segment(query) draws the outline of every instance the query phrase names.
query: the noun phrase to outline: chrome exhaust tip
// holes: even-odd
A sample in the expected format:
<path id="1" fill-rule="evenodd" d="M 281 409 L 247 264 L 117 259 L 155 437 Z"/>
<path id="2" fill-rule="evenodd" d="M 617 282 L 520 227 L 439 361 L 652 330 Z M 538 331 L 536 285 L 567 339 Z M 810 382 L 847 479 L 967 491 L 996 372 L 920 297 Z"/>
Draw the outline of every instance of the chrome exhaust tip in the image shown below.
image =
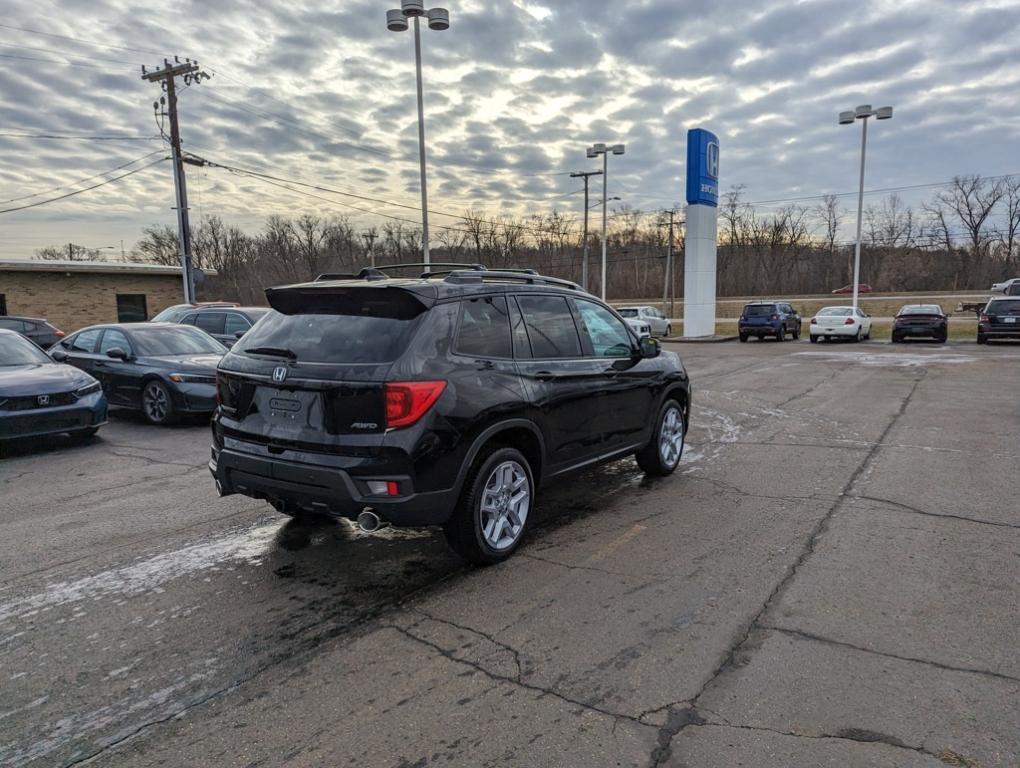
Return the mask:
<path id="1" fill-rule="evenodd" d="M 356 522 L 358 528 L 364 532 L 370 533 L 375 532 L 389 525 L 374 512 L 370 510 L 363 510 L 358 516 Z"/>

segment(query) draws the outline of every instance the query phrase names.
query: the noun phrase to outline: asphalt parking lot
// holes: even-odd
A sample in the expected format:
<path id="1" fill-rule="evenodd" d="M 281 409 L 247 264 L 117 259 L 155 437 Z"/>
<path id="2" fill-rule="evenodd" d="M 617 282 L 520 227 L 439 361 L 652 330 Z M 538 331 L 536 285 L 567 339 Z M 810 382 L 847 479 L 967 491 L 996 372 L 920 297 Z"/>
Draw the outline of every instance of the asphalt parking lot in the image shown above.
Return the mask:
<path id="1" fill-rule="evenodd" d="M 1018 766 L 1020 750 L 1020 345 L 801 344 L 679 345 L 695 388 L 691 431 L 680 473 L 661 481 L 646 480 L 631 460 L 597 469 L 544 493 L 530 540 L 510 562 L 487 569 L 466 569 L 434 531 L 358 532 L 348 525 L 295 523 L 250 498 L 216 498 L 207 470 L 208 427 L 195 423 L 161 430 L 118 414 L 91 445 L 62 441 L 16 450 L 0 464 L 0 766 L 756 766 Z"/>

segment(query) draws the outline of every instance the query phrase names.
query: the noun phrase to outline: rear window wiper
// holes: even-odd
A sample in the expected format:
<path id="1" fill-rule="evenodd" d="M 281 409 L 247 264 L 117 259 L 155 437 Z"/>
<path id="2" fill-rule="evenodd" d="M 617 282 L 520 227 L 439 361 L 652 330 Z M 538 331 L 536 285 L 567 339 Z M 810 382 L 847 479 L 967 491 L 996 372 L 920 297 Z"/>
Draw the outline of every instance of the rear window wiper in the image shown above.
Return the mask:
<path id="1" fill-rule="evenodd" d="M 244 352 L 254 354 L 260 354 L 270 356 L 281 357 L 293 360 L 297 360 L 297 354 L 291 350 L 285 348 L 269 347 L 256 347 L 243 350 Z"/>

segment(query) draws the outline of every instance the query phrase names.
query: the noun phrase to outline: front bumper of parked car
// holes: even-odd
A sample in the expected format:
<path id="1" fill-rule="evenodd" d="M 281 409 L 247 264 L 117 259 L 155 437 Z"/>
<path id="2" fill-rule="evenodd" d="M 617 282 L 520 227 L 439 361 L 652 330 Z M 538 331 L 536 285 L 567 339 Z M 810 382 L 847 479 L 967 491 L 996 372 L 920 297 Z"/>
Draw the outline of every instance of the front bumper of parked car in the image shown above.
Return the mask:
<path id="1" fill-rule="evenodd" d="M 73 404 L 13 411 L 7 410 L 0 406 L 0 439 L 35 437 L 97 428 L 107 423 L 107 402 L 103 392 L 96 392 L 83 396 Z"/>

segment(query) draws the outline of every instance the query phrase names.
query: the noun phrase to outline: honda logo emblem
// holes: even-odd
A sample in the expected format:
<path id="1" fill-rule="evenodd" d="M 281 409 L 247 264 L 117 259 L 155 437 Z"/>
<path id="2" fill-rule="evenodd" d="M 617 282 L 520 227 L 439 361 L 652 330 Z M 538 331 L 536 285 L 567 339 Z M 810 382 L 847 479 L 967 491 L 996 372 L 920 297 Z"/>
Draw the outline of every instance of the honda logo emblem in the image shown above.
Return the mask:
<path id="1" fill-rule="evenodd" d="M 719 145 L 715 142 L 711 142 L 707 144 L 706 153 L 706 171 L 708 176 L 713 179 L 718 179 L 719 169 Z"/>
<path id="2" fill-rule="evenodd" d="M 45 406 L 49 405 L 50 401 L 49 395 L 39 395 L 37 398 L 38 406 Z"/>
<path id="3" fill-rule="evenodd" d="M 277 383 L 281 383 L 285 381 L 287 377 L 288 373 L 288 369 L 284 366 L 279 366 L 274 369 L 272 376 L 272 380 Z"/>

